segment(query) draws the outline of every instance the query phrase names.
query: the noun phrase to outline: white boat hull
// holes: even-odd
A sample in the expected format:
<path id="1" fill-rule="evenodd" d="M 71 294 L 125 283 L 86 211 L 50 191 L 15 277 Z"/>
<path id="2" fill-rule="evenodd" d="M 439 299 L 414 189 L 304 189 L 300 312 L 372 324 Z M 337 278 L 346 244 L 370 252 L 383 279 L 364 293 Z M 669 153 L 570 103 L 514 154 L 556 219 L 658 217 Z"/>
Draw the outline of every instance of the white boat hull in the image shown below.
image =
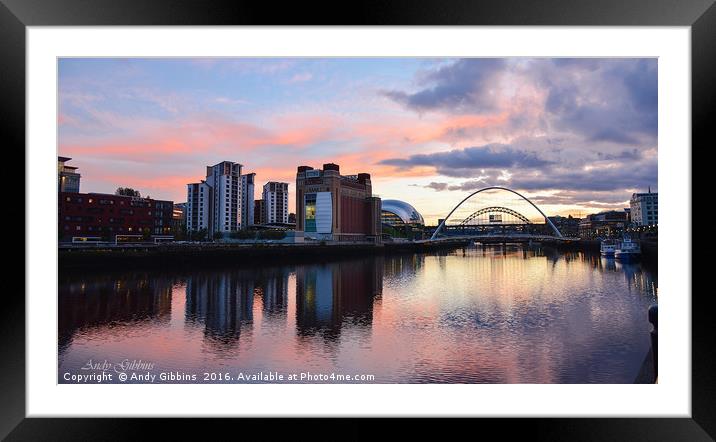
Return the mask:
<path id="1" fill-rule="evenodd" d="M 616 251 L 614 255 L 615 258 L 624 260 L 631 259 L 635 259 L 639 257 L 640 256 L 640 252 L 628 252 Z"/>

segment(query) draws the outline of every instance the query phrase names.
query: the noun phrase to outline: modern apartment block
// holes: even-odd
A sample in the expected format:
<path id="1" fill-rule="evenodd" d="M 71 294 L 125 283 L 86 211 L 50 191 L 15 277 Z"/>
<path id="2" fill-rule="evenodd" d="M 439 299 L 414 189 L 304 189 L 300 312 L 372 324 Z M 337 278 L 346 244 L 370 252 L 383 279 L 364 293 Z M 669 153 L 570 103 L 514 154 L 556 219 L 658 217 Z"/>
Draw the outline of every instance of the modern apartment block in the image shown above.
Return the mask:
<path id="1" fill-rule="evenodd" d="M 77 167 L 65 165 L 65 163 L 71 160 L 71 158 L 58 156 L 58 192 L 64 192 L 79 193 L 81 175 L 76 172 Z"/>
<path id="2" fill-rule="evenodd" d="M 341 176 L 338 164 L 328 163 L 321 170 L 306 166 L 299 166 L 297 170 L 296 193 L 296 230 L 304 232 L 304 237 L 340 241 L 380 241 L 381 231 L 381 199 L 373 196 L 370 175 L 366 173 Z"/>
<path id="3" fill-rule="evenodd" d="M 263 197 L 265 214 L 265 222 L 270 224 L 273 223 L 288 223 L 288 183 L 280 182 L 268 182 L 263 187 Z"/>
<path id="4" fill-rule="evenodd" d="M 266 215 L 264 202 L 264 199 L 255 200 L 254 205 L 254 225 L 262 225 L 266 223 L 266 219 L 265 215 Z"/>
<path id="5" fill-rule="evenodd" d="M 658 193 L 652 193 L 649 188 L 648 193 L 633 193 L 630 202 L 631 221 L 635 226 L 651 226 L 658 225 Z"/>
<path id="6" fill-rule="evenodd" d="M 241 197 L 242 195 L 241 204 L 241 226 L 246 227 L 254 224 L 254 193 L 255 173 L 250 173 L 241 175 Z"/>
<path id="7" fill-rule="evenodd" d="M 209 236 L 213 237 L 216 233 L 224 234 L 240 229 L 242 225 L 242 195 L 241 170 L 243 166 L 236 162 L 224 161 L 213 166 L 206 166 L 206 179 L 198 183 L 191 183 L 187 185 L 187 230 L 192 231 L 207 229 Z"/>
<path id="8" fill-rule="evenodd" d="M 187 185 L 188 189 L 185 211 L 186 227 L 187 231 L 198 231 L 204 229 L 209 230 L 210 218 L 210 212 L 211 188 L 204 180 L 199 183 L 192 183 Z"/>

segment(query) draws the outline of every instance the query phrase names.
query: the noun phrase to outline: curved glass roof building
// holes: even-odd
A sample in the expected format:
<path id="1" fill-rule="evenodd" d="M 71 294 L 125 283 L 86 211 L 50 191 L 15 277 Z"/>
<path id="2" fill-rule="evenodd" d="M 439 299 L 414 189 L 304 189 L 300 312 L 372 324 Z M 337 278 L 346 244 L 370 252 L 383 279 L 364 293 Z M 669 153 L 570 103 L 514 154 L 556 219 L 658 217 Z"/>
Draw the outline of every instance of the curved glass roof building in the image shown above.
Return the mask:
<path id="1" fill-rule="evenodd" d="M 393 226 L 406 225 L 424 225 L 424 220 L 421 214 L 412 206 L 404 201 L 396 200 L 382 200 L 381 211 L 381 217 L 382 223 Z"/>

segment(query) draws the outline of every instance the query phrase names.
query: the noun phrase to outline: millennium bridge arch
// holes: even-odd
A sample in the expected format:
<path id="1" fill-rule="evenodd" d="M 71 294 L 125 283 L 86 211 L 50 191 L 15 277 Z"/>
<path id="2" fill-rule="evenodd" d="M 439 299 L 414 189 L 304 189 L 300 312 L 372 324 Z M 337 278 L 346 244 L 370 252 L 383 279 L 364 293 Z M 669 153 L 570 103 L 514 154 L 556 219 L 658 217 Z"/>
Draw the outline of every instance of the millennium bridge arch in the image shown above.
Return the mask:
<path id="1" fill-rule="evenodd" d="M 461 205 L 474 196 L 482 192 L 489 190 L 502 190 L 510 192 L 518 196 L 522 199 L 527 202 L 539 212 L 544 217 L 545 221 L 552 229 L 555 233 L 557 237 L 562 238 L 562 234 L 542 210 L 530 200 L 518 192 L 509 188 L 498 186 L 490 186 L 478 190 L 470 194 L 454 207 L 440 224 L 431 237 L 434 241 L 442 230 L 450 217 Z M 521 216 L 523 215 L 513 211 L 513 212 Z M 481 211 L 476 211 L 472 216 Z M 495 209 L 493 206 L 488 209 Z"/>
<path id="2" fill-rule="evenodd" d="M 510 209 L 506 207 L 496 206 L 491 206 L 480 209 L 474 212 L 463 220 L 458 226 L 466 226 L 470 224 L 475 221 L 480 222 L 480 217 L 483 215 L 489 215 L 497 213 L 509 215 L 514 218 L 518 220 L 523 224 L 531 224 L 531 221 L 526 217 L 520 213 L 514 210 Z"/>

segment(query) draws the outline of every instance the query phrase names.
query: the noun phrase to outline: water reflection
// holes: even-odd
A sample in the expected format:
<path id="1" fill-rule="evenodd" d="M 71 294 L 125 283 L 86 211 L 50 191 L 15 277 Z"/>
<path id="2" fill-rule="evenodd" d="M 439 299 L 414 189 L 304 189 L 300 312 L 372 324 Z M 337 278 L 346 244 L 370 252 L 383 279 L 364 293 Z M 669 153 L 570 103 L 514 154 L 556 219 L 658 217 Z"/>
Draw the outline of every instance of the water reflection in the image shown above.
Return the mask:
<path id="1" fill-rule="evenodd" d="M 193 325 L 202 324 L 208 341 L 220 347 L 231 347 L 237 344 L 243 328 L 251 328 L 253 317 L 254 282 L 247 274 L 246 272 L 233 272 L 204 274 L 188 277 L 186 289 L 185 318 L 186 322 Z"/>
<path id="2" fill-rule="evenodd" d="M 162 324 L 168 322 L 171 313 L 172 291 L 172 279 L 167 277 L 157 277 L 142 273 L 129 275 L 109 276 L 59 281 L 58 314 L 58 340 L 60 355 L 71 344 L 74 336 L 78 334 L 106 328 L 120 329 L 124 327 L 136 327 L 144 323 Z"/>
<path id="3" fill-rule="evenodd" d="M 59 370 L 76 370 L 90 359 L 119 360 L 129 358 L 155 361 L 159 369 L 198 373 L 208 370 L 240 369 L 245 370 L 310 371 L 375 374 L 377 382 L 496 382 L 507 383 L 632 382 L 649 345 L 646 309 L 657 297 L 656 270 L 642 262 L 617 262 L 584 252 L 561 252 L 534 246 L 477 246 L 447 252 L 366 258 L 307 265 L 233 269 L 170 274 L 129 274 L 64 277 L 59 286 Z"/>
<path id="4" fill-rule="evenodd" d="M 374 302 L 381 295 L 384 267 L 382 258 L 373 258 L 346 262 L 342 262 L 313 266 L 301 267 L 297 269 L 296 303 L 297 307 L 296 318 L 297 333 L 305 337 L 318 333 L 330 340 L 338 339 L 344 322 L 349 326 L 370 327 L 372 323 Z"/>

